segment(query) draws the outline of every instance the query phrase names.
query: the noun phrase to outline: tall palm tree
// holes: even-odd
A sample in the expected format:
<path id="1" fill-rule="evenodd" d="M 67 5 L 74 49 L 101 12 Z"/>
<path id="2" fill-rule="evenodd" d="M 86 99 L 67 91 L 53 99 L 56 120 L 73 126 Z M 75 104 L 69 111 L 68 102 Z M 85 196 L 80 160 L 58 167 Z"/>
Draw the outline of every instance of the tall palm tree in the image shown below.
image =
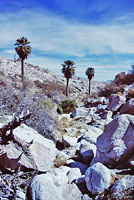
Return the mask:
<path id="1" fill-rule="evenodd" d="M 21 61 L 21 77 L 23 83 L 24 77 L 24 60 L 27 59 L 28 56 L 31 52 L 31 47 L 29 46 L 30 42 L 27 41 L 29 40 L 25 37 L 20 37 L 22 38 L 17 39 L 14 45 L 16 45 L 15 51 L 16 51 L 19 56 L 19 57 Z"/>
<path id="2" fill-rule="evenodd" d="M 66 84 L 66 96 L 69 96 L 69 79 L 72 78 L 72 77 L 75 73 L 75 66 L 74 68 L 75 63 L 74 62 L 70 60 L 66 60 L 66 62 L 65 60 L 63 65 L 62 63 L 62 70 L 61 70 L 65 77 L 67 81 Z"/>
<path id="3" fill-rule="evenodd" d="M 87 77 L 88 75 L 89 83 L 89 94 L 90 96 L 91 88 L 91 81 L 93 76 L 94 78 L 94 68 L 87 68 L 86 73 Z"/>

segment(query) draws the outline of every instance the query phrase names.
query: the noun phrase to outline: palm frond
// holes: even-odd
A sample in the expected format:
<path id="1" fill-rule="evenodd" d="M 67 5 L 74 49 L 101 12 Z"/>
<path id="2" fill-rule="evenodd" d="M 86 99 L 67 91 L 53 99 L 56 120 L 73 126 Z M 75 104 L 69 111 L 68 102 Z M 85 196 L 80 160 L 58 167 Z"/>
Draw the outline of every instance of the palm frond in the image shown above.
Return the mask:
<path id="1" fill-rule="evenodd" d="M 31 46 L 27 45 L 31 43 L 29 42 L 28 42 L 27 38 L 23 37 L 22 37 L 18 39 L 17 39 L 15 44 L 13 44 L 17 46 L 15 49 L 15 50 L 21 59 L 25 60 L 28 56 L 30 53 L 31 55 Z"/>
<path id="2" fill-rule="evenodd" d="M 75 65 L 74 67 L 75 63 L 73 61 L 69 60 L 65 61 L 64 60 L 64 64 L 62 64 L 62 68 L 61 71 L 64 75 L 66 79 L 67 78 L 70 79 L 75 73 Z"/>

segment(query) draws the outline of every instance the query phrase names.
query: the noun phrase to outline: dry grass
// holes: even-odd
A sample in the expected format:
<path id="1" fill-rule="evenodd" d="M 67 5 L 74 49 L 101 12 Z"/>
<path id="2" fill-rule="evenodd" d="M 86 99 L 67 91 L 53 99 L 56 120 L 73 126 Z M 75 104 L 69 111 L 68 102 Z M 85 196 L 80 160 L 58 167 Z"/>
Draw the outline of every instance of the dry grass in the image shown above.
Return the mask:
<path id="1" fill-rule="evenodd" d="M 57 156 L 55 160 L 54 159 L 54 164 L 58 169 L 60 166 L 64 166 L 66 163 L 67 159 L 65 159 L 65 158 L 61 156 Z"/>
<path id="2" fill-rule="evenodd" d="M 82 132 L 79 130 L 74 134 L 74 138 L 75 136 L 76 138 L 80 136 L 81 134 L 82 136 Z"/>
<path id="3" fill-rule="evenodd" d="M 35 82 L 34 80 L 34 84 L 37 85 L 35 86 L 41 89 L 44 94 L 50 98 L 52 98 L 55 93 L 57 92 L 59 94 L 64 94 L 65 88 L 64 84 L 59 83 L 61 82 L 55 81 L 57 82 L 49 81 L 44 81 L 43 83 L 38 80 L 36 80 Z"/>

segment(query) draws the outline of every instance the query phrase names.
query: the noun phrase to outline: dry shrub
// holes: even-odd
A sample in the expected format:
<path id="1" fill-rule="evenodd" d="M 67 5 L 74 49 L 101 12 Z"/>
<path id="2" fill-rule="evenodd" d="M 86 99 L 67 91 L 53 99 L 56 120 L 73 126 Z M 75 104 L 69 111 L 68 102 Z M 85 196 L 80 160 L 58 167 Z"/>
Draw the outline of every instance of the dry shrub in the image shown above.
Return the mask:
<path id="1" fill-rule="evenodd" d="M 42 90 L 43 93 L 50 98 L 52 98 L 55 93 L 62 94 L 64 94 L 65 88 L 64 84 L 59 83 L 61 82 L 55 81 L 57 82 L 49 81 L 43 82 L 43 83 L 38 80 L 34 81 L 35 85 Z"/>
<path id="2" fill-rule="evenodd" d="M 67 163 L 65 162 L 68 160 L 63 157 L 59 155 L 58 155 L 54 161 L 54 165 L 58 168 L 61 166 L 63 166 Z"/>
<path id="3" fill-rule="evenodd" d="M 39 133 L 47 138 L 51 139 L 54 141 L 56 140 L 56 136 L 53 130 L 53 127 L 57 128 L 57 123 L 53 117 L 51 113 L 53 108 L 54 108 L 55 104 L 51 99 L 46 98 L 45 94 L 39 92 L 33 93 L 32 94 L 28 92 L 27 87 L 18 89 L 14 87 L 13 88 L 14 82 L 6 80 L 6 86 L 4 87 L 5 86 L 0 87 L 0 109 L 1 113 L 11 115 L 14 113 L 17 115 L 19 115 L 23 109 L 24 114 L 28 109 L 31 114 L 31 117 L 26 122 L 27 125 L 33 128 L 39 132 L 37 133 Z M 29 87 L 29 82 L 28 85 Z"/>

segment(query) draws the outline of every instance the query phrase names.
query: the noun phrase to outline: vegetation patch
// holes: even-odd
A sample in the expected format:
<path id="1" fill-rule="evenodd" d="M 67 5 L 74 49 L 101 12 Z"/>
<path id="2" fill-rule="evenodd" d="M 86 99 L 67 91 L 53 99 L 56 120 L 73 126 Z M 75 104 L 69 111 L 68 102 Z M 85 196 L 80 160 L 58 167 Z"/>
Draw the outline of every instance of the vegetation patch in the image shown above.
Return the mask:
<path id="1" fill-rule="evenodd" d="M 55 81 L 57 82 L 52 81 L 48 81 L 40 82 L 39 80 L 35 80 L 37 81 L 34 81 L 34 83 L 36 86 L 36 87 L 40 88 L 45 95 L 50 98 L 52 98 L 55 93 L 62 94 L 64 94 L 65 88 L 64 84 L 59 83 L 61 82 Z"/>
<path id="2" fill-rule="evenodd" d="M 54 161 L 54 165 L 58 168 L 61 166 L 63 166 L 67 163 L 65 162 L 68 160 L 63 157 L 59 155 L 59 157 L 58 155 Z"/>
<path id="3" fill-rule="evenodd" d="M 67 113 L 67 114 L 73 111 L 77 106 L 77 104 L 75 100 L 72 100 L 68 99 L 63 101 L 59 104 L 59 105 L 57 109 L 57 112 L 60 114 Z"/>

